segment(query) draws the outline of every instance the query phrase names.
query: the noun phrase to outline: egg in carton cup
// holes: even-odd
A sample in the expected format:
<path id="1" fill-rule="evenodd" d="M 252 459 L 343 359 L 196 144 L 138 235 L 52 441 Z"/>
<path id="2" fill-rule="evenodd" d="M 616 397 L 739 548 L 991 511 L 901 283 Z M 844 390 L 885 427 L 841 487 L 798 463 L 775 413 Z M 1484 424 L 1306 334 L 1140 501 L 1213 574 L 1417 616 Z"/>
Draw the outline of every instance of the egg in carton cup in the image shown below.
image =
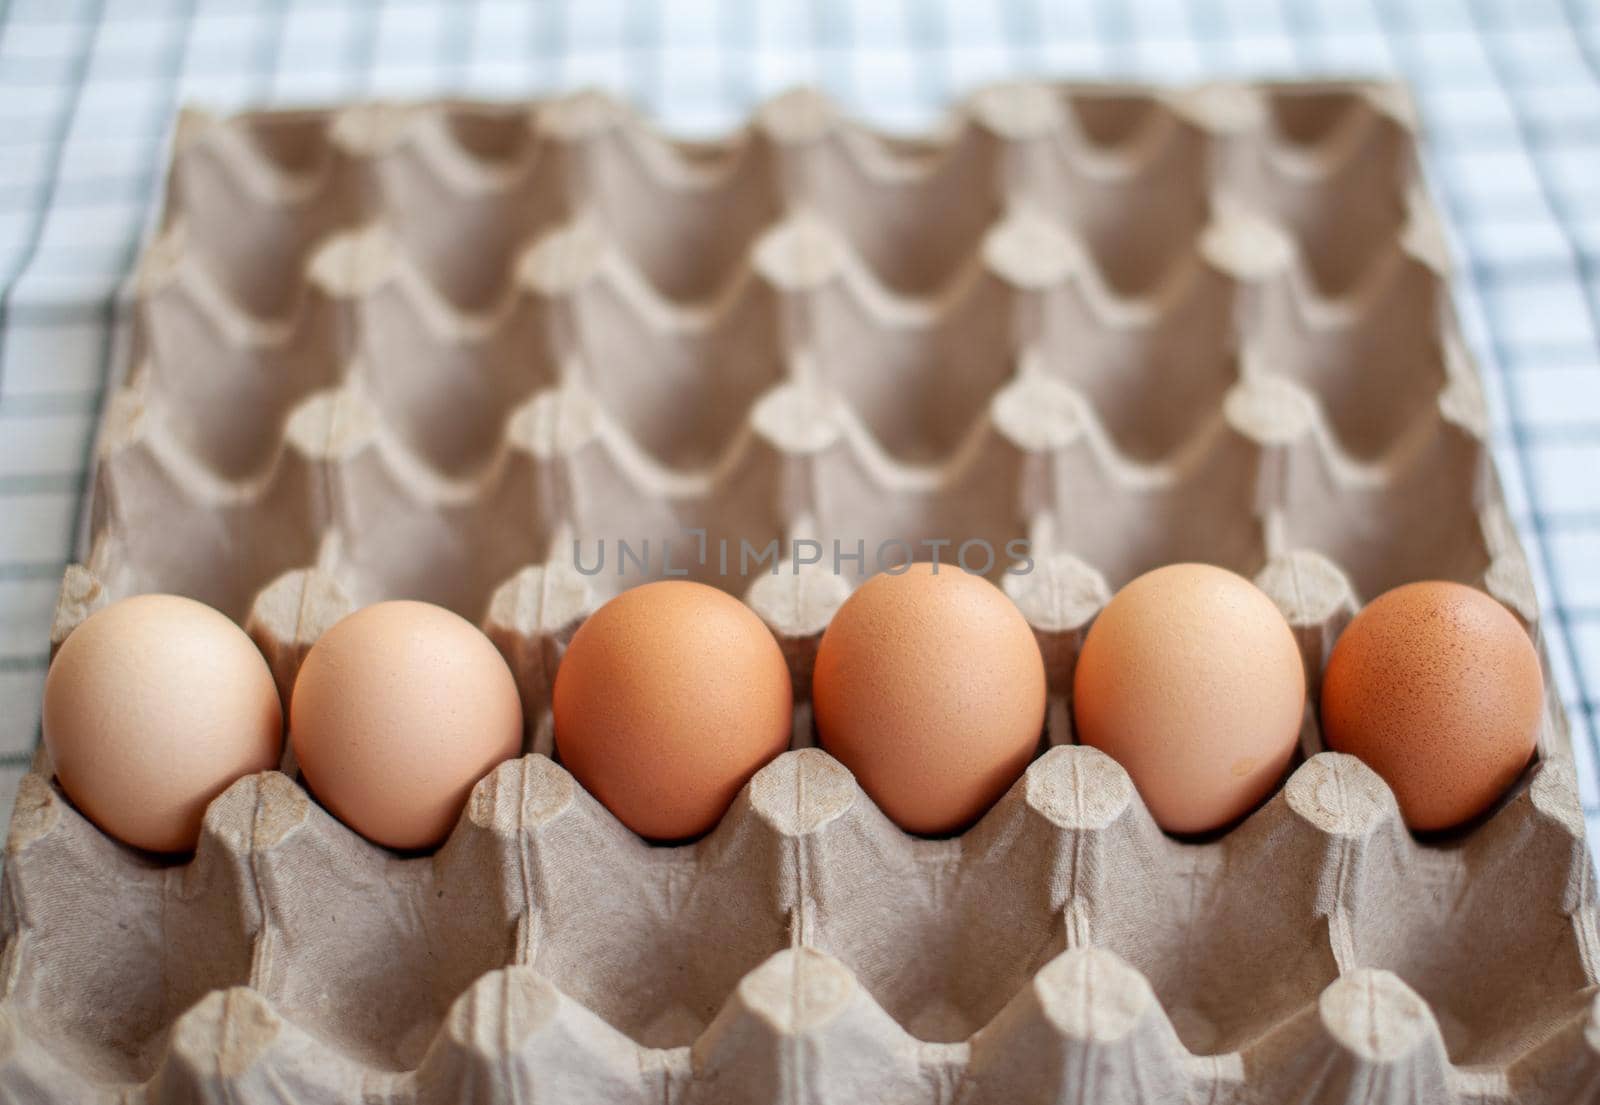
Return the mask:
<path id="1" fill-rule="evenodd" d="M 41 761 L 20 791 L 4 868 L 0 1088 L 23 1101 L 653 1101 L 1570 1102 L 1600 1081 L 1594 893 L 1565 721 L 1552 687 L 1534 765 L 1498 809 L 1466 831 L 1420 841 L 1404 828 L 1389 788 L 1357 759 L 1323 751 L 1313 709 L 1291 775 L 1267 803 L 1230 831 L 1197 841 L 1162 834 L 1116 762 L 1072 741 L 1068 694 L 1085 629 L 1115 588 L 1159 563 L 1206 560 L 1254 577 L 1295 629 L 1313 695 L 1331 645 L 1361 602 L 1406 579 L 1447 578 L 1485 588 L 1539 634 L 1534 590 L 1488 456 L 1484 402 L 1449 307 L 1445 249 L 1419 180 L 1412 109 L 1401 88 L 1360 83 L 1142 87 L 1016 84 L 979 91 L 921 139 L 873 133 L 806 91 L 768 102 L 743 130 L 713 143 L 671 141 L 610 99 L 590 94 L 530 105 L 431 103 L 179 120 L 165 215 L 134 279 L 139 314 L 126 377 L 104 415 L 85 562 L 64 577 L 55 640 L 112 597 L 155 589 L 193 594 L 247 625 L 286 694 L 310 642 L 347 611 L 388 597 L 426 598 L 480 622 L 510 662 L 524 703 L 529 751 L 482 780 L 449 841 L 428 856 L 386 852 L 335 821 L 296 783 L 294 766 L 240 780 L 212 804 L 193 860 L 162 863 L 108 840 L 65 801 Z M 976 826 L 946 840 L 904 834 L 813 741 L 807 694 L 821 630 L 886 545 L 968 550 L 1023 610 L 1045 653 L 1051 700 L 1039 757 Z M 795 747 L 757 773 L 715 831 L 683 847 L 650 846 L 629 832 L 551 759 L 550 687 L 566 643 L 587 612 L 631 582 L 679 572 L 741 595 L 777 635 L 795 680 Z"/>

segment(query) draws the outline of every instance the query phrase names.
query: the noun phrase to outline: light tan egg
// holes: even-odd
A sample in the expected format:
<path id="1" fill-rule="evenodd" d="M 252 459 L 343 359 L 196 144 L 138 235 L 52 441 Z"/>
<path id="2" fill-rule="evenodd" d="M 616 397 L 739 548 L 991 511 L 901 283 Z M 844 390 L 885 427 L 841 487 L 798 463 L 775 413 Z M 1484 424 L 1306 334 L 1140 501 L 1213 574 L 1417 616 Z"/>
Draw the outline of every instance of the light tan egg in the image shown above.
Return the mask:
<path id="1" fill-rule="evenodd" d="M 1245 814 L 1266 797 L 1284 773 L 1296 746 L 1305 704 L 1305 671 L 1291 630 L 1273 601 L 1242 576 L 1207 564 L 1176 564 L 1150 571 L 1124 586 L 1098 615 L 1086 638 L 1075 670 L 1073 711 L 1078 742 L 1106 751 L 1126 769 L 1158 824 L 1172 833 L 1193 834 L 1222 828 Z"/>
<path id="2" fill-rule="evenodd" d="M 1533 754 L 1543 710 L 1543 682 L 1538 654 L 1520 622 L 1494 598 L 1461 583 L 1429 581 L 1396 587 L 1368 604 L 1342 633 L 1329 659 L 1321 694 L 1321 718 L 1327 747 L 1360 757 L 1390 784 L 1407 824 L 1418 831 L 1451 828 L 1486 811 L 1520 775 Z"/>
<path id="3" fill-rule="evenodd" d="M 402 850 L 429 848 L 443 842 L 456 823 L 474 784 L 501 762 L 518 754 L 522 739 L 522 712 L 514 678 L 498 650 L 476 626 L 444 608 L 416 601 L 389 601 L 362 608 L 323 633 L 306 656 L 291 693 L 290 738 L 307 787 L 342 821 L 375 843 Z"/>
<path id="4" fill-rule="evenodd" d="M 282 709 L 269 667 L 250 638 L 224 615 L 197 601 L 173 595 L 151 594 L 122 599 L 87 618 L 62 643 L 45 680 L 42 735 L 63 791 L 100 829 L 129 844 L 156 852 L 186 852 L 195 849 L 206 805 L 239 777 L 277 767 L 282 750 Z"/>
<path id="5" fill-rule="evenodd" d="M 778 643 L 761 620 L 738 599 L 707 585 L 670 579 L 635 587 L 613 598 L 581 624 L 562 659 L 553 690 L 555 739 L 560 759 L 581 784 L 632 830 L 649 839 L 669 841 L 700 835 L 715 826 L 752 774 L 787 748 L 792 724 L 791 674 Z"/>
<path id="6" fill-rule="evenodd" d="M 1042 657 L 1030 627 L 1016 606 L 995 586 L 952 565 L 917 563 L 900 574 L 878 574 L 857 589 L 833 617 L 819 645 L 811 687 L 820 744 L 844 764 L 887 815 L 907 831 L 926 834 L 952 833 L 980 817 L 1018 778 L 1039 746 L 1046 704 L 1046 679 Z"/>

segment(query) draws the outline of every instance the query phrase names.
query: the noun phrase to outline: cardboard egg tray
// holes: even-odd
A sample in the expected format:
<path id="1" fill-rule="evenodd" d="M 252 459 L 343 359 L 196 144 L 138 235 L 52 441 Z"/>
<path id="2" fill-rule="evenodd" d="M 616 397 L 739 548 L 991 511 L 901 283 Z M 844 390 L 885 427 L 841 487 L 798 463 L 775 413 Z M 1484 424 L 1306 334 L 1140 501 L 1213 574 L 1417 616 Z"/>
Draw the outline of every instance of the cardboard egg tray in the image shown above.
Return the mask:
<path id="1" fill-rule="evenodd" d="M 1210 560 L 1255 578 L 1294 626 L 1314 691 L 1331 643 L 1363 600 L 1411 578 L 1450 578 L 1486 588 L 1539 633 L 1535 595 L 1488 456 L 1484 402 L 1450 310 L 1442 236 L 1420 182 L 1410 101 L 1393 85 L 1343 83 L 1190 88 L 1013 85 L 978 92 L 924 138 L 879 135 L 803 91 L 767 103 L 738 134 L 703 145 L 672 140 L 597 94 L 526 105 L 443 103 L 179 119 L 165 213 L 136 272 L 137 331 L 104 418 L 85 561 L 65 574 L 55 638 L 110 599 L 151 589 L 196 595 L 247 625 L 286 691 L 315 636 L 350 609 L 393 596 L 434 600 L 480 622 L 513 666 L 527 713 L 529 754 L 483 779 L 449 842 L 430 856 L 390 854 L 337 823 L 286 771 L 242 779 L 212 804 L 193 860 L 159 860 L 111 842 L 70 806 L 42 760 L 20 789 L 3 870 L 0 1099 L 24 1102 L 629 1102 L 1568 1103 L 1600 1100 L 1600 944 L 1568 735 L 1552 691 L 1534 765 L 1499 809 L 1467 830 L 1421 841 L 1405 830 L 1386 785 L 1355 759 L 1322 751 L 1313 708 L 1293 774 L 1264 806 L 1232 830 L 1198 842 L 1164 836 L 1117 764 L 1072 740 L 1068 692 L 1085 628 L 1117 586 L 1166 561 Z M 820 631 L 886 542 L 951 559 L 964 546 L 1025 612 L 1046 656 L 1052 696 L 1040 757 L 979 824 L 954 839 L 914 839 L 893 826 L 814 739 L 806 695 Z M 631 582 L 679 572 L 742 595 L 782 641 L 797 687 L 795 748 L 756 775 L 716 831 L 689 846 L 652 847 L 630 834 L 553 760 L 548 691 L 566 642 L 586 612 Z"/>

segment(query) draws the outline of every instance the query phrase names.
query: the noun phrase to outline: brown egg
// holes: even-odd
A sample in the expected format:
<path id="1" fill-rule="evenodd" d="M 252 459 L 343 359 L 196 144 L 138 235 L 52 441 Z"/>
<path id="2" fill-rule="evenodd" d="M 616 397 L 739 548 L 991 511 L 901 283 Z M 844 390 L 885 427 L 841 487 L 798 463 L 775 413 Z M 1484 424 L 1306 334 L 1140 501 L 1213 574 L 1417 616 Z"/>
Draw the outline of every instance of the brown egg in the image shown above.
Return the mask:
<path id="1" fill-rule="evenodd" d="M 1389 783 L 1406 823 L 1416 830 L 1437 830 L 1461 824 L 1488 809 L 1520 775 L 1533 753 L 1543 710 L 1543 683 L 1538 655 L 1522 624 L 1500 603 L 1476 589 L 1453 582 L 1418 582 L 1395 588 L 1369 603 L 1342 633 L 1329 659 L 1321 694 L 1321 718 L 1327 747 L 1360 757 Z"/>
<path id="2" fill-rule="evenodd" d="M 282 749 L 282 710 L 270 670 L 251 639 L 227 617 L 200 602 L 172 595 L 149 594 L 123 599 L 97 612 L 72 631 L 53 660 L 46 679 L 43 707 L 43 738 L 62 789 L 99 828 L 126 843 L 157 852 L 186 852 L 195 849 L 207 804 L 240 777 L 277 767 Z"/>
<path id="3" fill-rule="evenodd" d="M 514 678 L 498 650 L 478 628 L 445 608 L 414 601 L 388 601 L 360 609 L 322 634 L 306 656 L 291 693 L 290 739 L 306 785 L 338 818 L 370 840 L 398 850 L 437 846 L 452 832 L 474 784 L 499 763 L 518 754 L 522 736 L 522 712 Z"/>
<path id="4" fill-rule="evenodd" d="M 1291 629 L 1272 600 L 1242 576 L 1208 564 L 1176 564 L 1153 570 L 1125 585 L 1098 615 L 1085 640 L 1075 672 L 1073 708 L 1078 741 L 1109 753 L 1127 770 L 1156 822 L 1171 833 L 1200 833 L 1223 827 L 1253 809 L 1281 778 L 1295 749 L 1306 702 L 1304 669 Z"/>
<path id="5" fill-rule="evenodd" d="M 752 774 L 787 748 L 792 724 L 792 690 L 790 673 L 778 643 L 760 619 L 739 600 L 710 586 L 670 579 L 625 590 L 592 614 L 577 630 L 560 665 L 553 690 L 555 741 L 562 762 L 585 788 L 631 829 L 649 839 L 668 841 L 700 835 L 715 826 Z"/>
<path id="6" fill-rule="evenodd" d="M 1017 780 L 1037 749 L 1045 717 L 1046 681 L 1042 657 L 1030 627 L 1013 603 L 994 585 L 949 564 L 916 563 L 900 574 L 878 574 L 857 589 L 833 617 L 818 647 L 812 689 L 818 736 L 823 747 L 852 771 L 863 788 L 892 820 L 908 831 L 927 834 L 951 833 L 974 822 Z"/>

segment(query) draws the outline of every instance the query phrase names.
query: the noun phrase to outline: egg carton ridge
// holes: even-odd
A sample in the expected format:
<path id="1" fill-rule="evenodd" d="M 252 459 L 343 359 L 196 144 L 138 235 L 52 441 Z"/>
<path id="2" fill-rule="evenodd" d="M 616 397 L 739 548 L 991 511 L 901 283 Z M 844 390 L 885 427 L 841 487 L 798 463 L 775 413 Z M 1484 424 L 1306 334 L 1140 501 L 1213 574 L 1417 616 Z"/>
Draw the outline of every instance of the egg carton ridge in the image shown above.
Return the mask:
<path id="1" fill-rule="evenodd" d="M 1561 781 L 1534 782 L 1458 854 L 1427 854 L 1405 833 L 1386 787 L 1355 760 L 1326 753 L 1301 766 L 1283 792 L 1218 845 L 1228 861 L 1200 864 L 1154 826 L 1120 767 L 1092 749 L 1059 748 L 1034 764 L 1003 802 L 958 841 L 915 841 L 887 822 L 838 764 L 817 750 L 790 753 L 759 773 L 718 831 L 689 848 L 657 850 L 640 843 L 544 756 L 509 762 L 481 783 L 453 836 L 435 856 L 401 860 L 358 839 L 276 772 L 240 781 L 212 806 L 198 858 L 181 869 L 154 865 L 97 834 L 41 776 L 29 776 L 5 865 L 12 974 L 5 1010 L 17 1043 L 0 1073 L 13 1086 L 60 1053 L 49 1041 L 62 1026 L 34 1015 L 41 962 L 87 974 L 124 961 L 127 946 L 205 930 L 216 954 L 164 966 L 191 982 L 184 992 L 163 991 L 149 1039 L 103 1041 L 111 1084 L 143 1083 L 154 1100 L 171 1100 L 187 1046 L 244 1034 L 267 1044 L 250 1062 L 204 1066 L 198 1077 L 362 1080 L 396 1101 L 462 1084 L 473 1072 L 436 1067 L 469 1038 L 495 1062 L 517 1062 L 509 1043 L 530 1034 L 471 1032 L 475 1017 L 507 1017 L 560 996 L 581 1061 L 526 1072 L 533 1085 L 624 1086 L 620 1072 L 659 1072 L 690 1100 L 740 1100 L 725 1077 L 762 1098 L 789 1077 L 807 1030 L 829 1027 L 856 1040 L 805 1060 L 820 1088 L 866 1076 L 889 1091 L 931 1079 L 986 1099 L 1033 1084 L 1095 1090 L 1062 1050 L 1095 1057 L 1108 1093 L 1133 1073 L 1165 1070 L 1152 1101 L 1223 1092 L 1226 1100 L 1317 1085 L 1304 1064 L 1282 1062 L 1286 1046 L 1403 1079 L 1424 1076 L 1449 1092 L 1395 1100 L 1465 1100 L 1435 1017 L 1443 1015 L 1462 1048 L 1488 1048 L 1506 1079 L 1545 1058 L 1568 1024 L 1589 1021 L 1594 963 L 1570 961 L 1573 1007 L 1525 1040 L 1477 1039 L 1460 1017 L 1474 990 L 1362 928 L 1373 901 L 1440 863 L 1489 866 L 1504 893 L 1548 879 L 1566 881 L 1569 918 L 1540 920 L 1515 964 L 1484 965 L 1502 1002 L 1545 1001 L 1524 975 L 1552 971 L 1541 955 L 1559 923 L 1593 934 L 1593 882 Z M 117 909 L 82 923 L 106 927 L 100 956 L 66 967 L 43 946 L 69 932 L 33 907 L 31 887 L 78 867 L 100 871 L 118 886 Z M 1256 978 L 1258 1000 L 1234 1006 L 1215 995 L 1216 978 L 1283 971 L 1297 911 L 1328 918 L 1328 943 L 1295 966 L 1291 984 Z M 1169 940 L 1209 944 L 1212 968 L 1173 974 L 1158 947 Z M 648 936 L 657 957 L 649 966 L 596 956 Z M 1282 863 L 1309 865 L 1300 892 L 1252 873 Z M 709 960 L 679 933 L 722 931 L 720 955 Z M 1230 956 L 1223 946 L 1247 916 L 1264 930 Z M 1439 1014 L 1389 967 L 1420 977 L 1445 1005 Z M 307 879 L 338 878 L 341 921 Z M 1201 888 L 1167 902 L 1173 864 Z M 296 947 L 321 947 L 319 972 L 295 969 Z M 596 896 L 590 866 L 612 871 L 618 888 Z M 928 898 L 928 864 L 948 868 L 948 886 Z M 156 931 L 119 915 L 152 910 L 164 918 Z M 1151 917 L 1150 894 L 1176 911 L 1171 924 Z M 901 942 L 884 924 L 922 930 L 922 944 Z M 646 897 L 652 909 L 620 909 L 610 895 Z M 1268 962 L 1256 955 L 1262 939 L 1289 940 Z M 323 988 L 329 973 L 342 983 L 334 1005 Z M 977 942 L 962 959 L 944 941 Z M 392 971 L 397 954 L 425 970 Z M 842 909 L 881 900 L 897 910 Z M 196 1019 L 224 1035 L 196 1037 Z M 151 1001 L 129 984 L 121 1000 Z M 1438 920 L 1419 908 L 1418 931 Z M 37 909 L 72 908 L 55 896 Z"/>

